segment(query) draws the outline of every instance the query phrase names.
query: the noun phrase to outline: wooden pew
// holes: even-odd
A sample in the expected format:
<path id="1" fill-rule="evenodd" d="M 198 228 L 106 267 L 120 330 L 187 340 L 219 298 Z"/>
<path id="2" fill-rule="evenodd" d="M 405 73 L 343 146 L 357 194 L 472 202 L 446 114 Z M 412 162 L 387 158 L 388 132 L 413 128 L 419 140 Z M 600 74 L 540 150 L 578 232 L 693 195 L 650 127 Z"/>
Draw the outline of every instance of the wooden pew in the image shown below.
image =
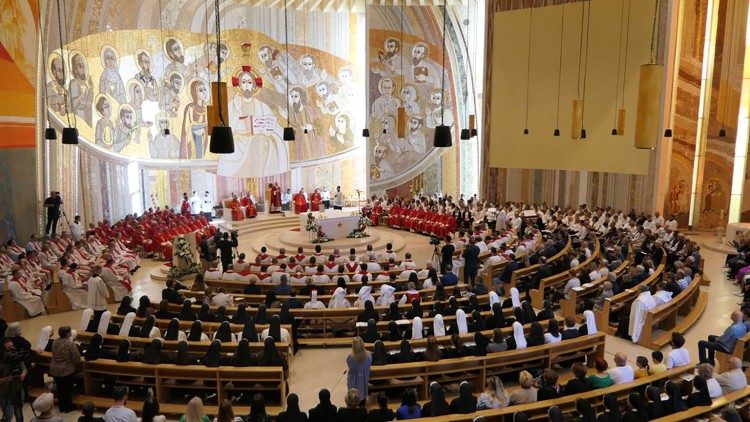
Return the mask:
<path id="1" fill-rule="evenodd" d="M 222 323 L 216 322 L 202 322 L 202 332 L 206 333 L 210 339 Z M 171 321 L 170 319 L 156 319 L 155 327 L 158 328 L 164 332 Z M 193 321 L 181 321 L 179 323 L 180 330 L 185 331 L 190 329 Z M 241 324 L 230 324 L 232 334 L 233 333 L 238 333 L 242 331 L 245 326 Z M 112 323 L 121 324 L 125 316 L 113 314 L 111 320 Z M 140 326 L 145 322 L 145 318 L 140 317 L 136 317 L 133 322 L 133 326 Z M 264 329 L 269 328 L 269 324 L 256 324 L 256 330 L 260 333 Z M 281 327 L 287 329 L 291 334 L 291 325 L 286 324 L 282 324 Z"/>
<path id="2" fill-rule="evenodd" d="M 9 283 L 7 280 L 3 285 L 3 294 L 0 300 L 0 306 L 2 306 L 2 317 L 9 323 L 23 320 L 27 318 L 26 309 L 12 299 L 12 295 L 9 289 Z"/>
<path id="3" fill-rule="evenodd" d="M 256 306 L 266 301 L 266 295 L 236 293 L 232 294 L 237 304 L 241 298 L 243 304 Z M 202 301 L 205 296 L 204 291 L 199 291 L 179 290 L 185 299 L 193 297 L 198 300 Z M 418 290 L 422 298 L 422 302 L 431 302 L 433 296 L 437 289 L 433 288 L 423 289 Z M 467 284 L 460 283 L 455 286 L 450 286 L 445 288 L 445 294 L 449 297 L 454 287 L 458 287 L 462 291 L 470 288 Z M 334 297 L 332 294 L 318 294 L 317 299 L 326 304 Z M 303 302 L 309 301 L 311 297 L 308 295 L 302 295 L 296 294 L 295 298 Z M 346 298 L 353 303 L 359 297 L 355 292 L 347 294 Z M 276 295 L 277 300 L 284 302 L 292 296 L 286 295 Z M 373 291 L 372 296 L 377 300 L 380 296 L 380 291 Z M 393 294 L 400 297 L 405 291 L 398 291 Z M 159 303 L 156 301 L 151 301 L 152 306 L 158 307 Z M 304 287 L 297 285 L 291 285 L 294 287 Z M 182 305 L 174 304 L 170 304 L 179 307 Z"/>
<path id="4" fill-rule="evenodd" d="M 745 335 L 736 341 L 733 352 L 729 354 L 716 350 L 715 357 L 717 364 L 716 372 L 718 373 L 725 372 L 731 369 L 729 366 L 729 361 L 732 357 L 736 357 L 744 362 L 750 360 L 750 331 Z"/>
<path id="5" fill-rule="evenodd" d="M 584 297 L 595 296 L 601 292 L 603 283 L 608 280 L 608 277 L 603 277 L 574 289 L 570 292 L 569 299 L 562 298 L 559 303 L 563 317 L 576 317 L 576 308 L 578 303 L 583 300 Z M 631 261 L 626 259 L 618 267 L 611 271 L 619 277 L 628 267 Z"/>
<path id="6" fill-rule="evenodd" d="M 126 339 L 131 342 L 131 350 L 137 351 L 142 350 L 151 343 L 152 339 L 139 337 L 112 335 L 108 334 L 103 336 L 102 346 L 105 347 L 117 348 L 122 340 Z M 210 341 L 205 342 L 195 341 L 188 341 L 188 350 L 191 355 L 204 355 L 207 351 L 211 343 Z M 289 362 L 293 356 L 293 350 L 290 344 L 283 342 L 276 342 L 275 344 L 281 354 L 285 355 Z M 162 352 L 176 352 L 179 341 L 174 340 L 166 340 L 162 339 Z M 76 341 L 87 346 L 90 343 L 91 339 L 96 333 L 78 331 Z M 239 342 L 223 342 L 220 350 L 224 353 L 234 353 Z M 263 342 L 249 342 L 250 351 L 254 353 L 258 353 L 263 350 L 264 346 Z"/>
<path id="7" fill-rule="evenodd" d="M 646 285 L 650 286 L 656 283 L 660 278 L 666 266 L 666 253 L 664 253 L 661 261 L 656 268 L 653 273 L 642 282 L 632 289 L 627 289 L 609 298 L 605 299 L 602 310 L 594 310 L 597 325 L 597 329 L 605 331 L 613 336 L 617 328 L 610 325 L 610 315 L 616 312 L 625 312 L 626 308 L 629 312 L 630 303 L 640 294 L 639 289 L 641 285 Z"/>
<path id="8" fill-rule="evenodd" d="M 101 388 L 103 378 L 116 377 L 116 384 L 152 387 L 156 398 L 165 412 L 170 413 L 170 404 L 181 409 L 173 414 L 184 414 L 185 404 L 176 400 L 171 393 L 176 390 L 187 389 L 203 389 L 217 394 L 217 403 L 229 398 L 233 391 L 250 391 L 263 393 L 273 412 L 277 413 L 286 407 L 287 383 L 286 374 L 282 367 L 261 367 L 257 366 L 245 367 L 224 366 L 209 368 L 202 365 L 194 365 L 182 366 L 170 364 L 151 365 L 138 362 L 120 362 L 104 359 L 91 361 L 81 361 L 78 365 L 77 376 L 83 378 L 84 396 L 105 398 L 108 408 L 112 403 L 111 394 Z M 51 358 L 51 352 L 41 352 L 35 359 L 35 364 L 47 373 Z M 37 396 L 46 390 L 37 387 L 28 389 L 31 396 Z M 74 396 L 74 403 L 81 403 L 82 396 Z M 175 380 L 194 381 L 191 383 L 174 383 Z"/>
<path id="9" fill-rule="evenodd" d="M 509 406 L 504 408 L 483 410 L 468 414 L 453 414 L 442 416 L 416 419 L 420 422 L 472 422 L 478 417 L 482 417 L 485 422 L 503 422 L 508 420 L 517 412 L 524 412 L 532 420 L 547 420 L 549 407 L 558 406 L 564 415 L 576 414 L 575 405 L 578 398 L 586 399 L 591 405 L 595 412 L 600 412 L 604 411 L 603 400 L 605 394 L 614 394 L 623 406 L 631 392 L 639 392 L 652 383 L 661 383 L 665 380 L 677 379 L 694 370 L 694 365 L 687 365 L 635 380 L 629 383 L 619 384 L 574 395 L 567 396 L 525 404 Z M 685 419 L 670 419 L 675 421 Z"/>
<path id="10" fill-rule="evenodd" d="M 536 308 L 542 308 L 545 296 L 550 288 L 565 284 L 569 279 L 570 276 L 567 270 L 560 273 L 552 275 L 541 280 L 538 289 L 530 289 L 529 294 L 532 305 Z M 601 244 L 597 238 L 593 237 L 593 241 L 595 245 L 590 257 L 582 262 L 573 269 L 580 270 L 584 269 L 592 262 L 598 259 L 601 249 Z"/>
<path id="11" fill-rule="evenodd" d="M 400 341 L 385 341 L 383 343 L 387 351 L 400 351 Z M 439 346 L 448 347 L 452 346 L 450 334 L 445 336 L 437 336 L 436 339 Z M 409 340 L 412 349 L 426 348 L 427 339 L 425 338 L 414 340 Z M 467 343 L 473 343 L 475 332 L 470 332 L 460 336 L 462 342 Z M 504 327 L 500 329 L 506 339 L 513 336 L 513 332 L 512 327 Z M 487 330 L 480 331 L 491 340 L 492 338 L 494 329 Z M 524 333 L 528 334 L 530 330 L 531 324 L 523 324 Z M 374 350 L 374 343 L 365 343 L 366 348 L 370 350 Z M 561 327 L 564 320 L 560 318 L 556 318 Z M 541 322 L 545 328 L 548 321 L 541 321 Z"/>
<path id="12" fill-rule="evenodd" d="M 700 317 L 705 309 L 708 298 L 708 293 L 700 290 L 701 276 L 697 275 L 682 292 L 668 302 L 657 307 L 647 312 L 638 344 L 656 351 L 670 342 L 672 332 L 684 332 L 694 324 Z M 667 331 L 653 339 L 654 327 Z"/>
<path id="13" fill-rule="evenodd" d="M 510 288 L 517 287 L 518 280 L 523 277 L 531 276 L 538 271 L 540 264 L 535 264 L 528 267 L 519 269 L 513 272 L 510 282 L 505 284 L 506 291 L 509 291 Z M 571 236 L 568 235 L 565 247 L 546 261 L 549 266 L 553 264 L 572 250 L 572 243 Z"/>
<path id="14" fill-rule="evenodd" d="M 600 332 L 590 336 L 583 336 L 565 341 L 522 349 L 488 354 L 487 356 L 444 359 L 433 363 L 425 361 L 401 364 L 393 364 L 370 367 L 370 381 L 388 381 L 384 384 L 371 386 L 371 390 L 406 387 L 410 386 L 418 388 L 420 397 L 426 398 L 430 382 L 437 381 L 442 383 L 471 380 L 477 392 L 482 390 L 486 377 L 515 372 L 533 367 L 549 368 L 556 362 L 587 356 L 589 365 L 593 365 L 593 357 L 603 357 L 606 335 Z"/>
<path id="15" fill-rule="evenodd" d="M 719 397 L 712 400 L 712 404 L 709 406 L 697 406 L 684 411 L 660 418 L 651 420 L 653 421 L 664 422 L 671 422 L 691 420 L 697 420 L 707 416 L 709 413 L 713 413 L 723 407 L 744 399 L 750 396 L 750 387 L 744 387 L 746 388 Z"/>

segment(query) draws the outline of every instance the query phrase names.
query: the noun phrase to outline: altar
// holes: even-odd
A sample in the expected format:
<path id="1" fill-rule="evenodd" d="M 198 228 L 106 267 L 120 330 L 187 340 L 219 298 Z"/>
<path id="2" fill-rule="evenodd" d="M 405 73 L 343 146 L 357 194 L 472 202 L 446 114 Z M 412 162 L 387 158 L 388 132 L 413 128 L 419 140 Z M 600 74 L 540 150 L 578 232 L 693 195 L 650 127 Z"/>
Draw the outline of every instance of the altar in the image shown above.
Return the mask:
<path id="1" fill-rule="evenodd" d="M 357 210 L 337 210 L 329 209 L 324 212 L 312 212 L 315 219 L 321 227 L 326 236 L 332 239 L 341 239 L 345 238 L 357 228 L 359 223 L 359 214 Z M 300 229 L 302 233 L 306 232 L 308 213 L 299 213 Z"/>

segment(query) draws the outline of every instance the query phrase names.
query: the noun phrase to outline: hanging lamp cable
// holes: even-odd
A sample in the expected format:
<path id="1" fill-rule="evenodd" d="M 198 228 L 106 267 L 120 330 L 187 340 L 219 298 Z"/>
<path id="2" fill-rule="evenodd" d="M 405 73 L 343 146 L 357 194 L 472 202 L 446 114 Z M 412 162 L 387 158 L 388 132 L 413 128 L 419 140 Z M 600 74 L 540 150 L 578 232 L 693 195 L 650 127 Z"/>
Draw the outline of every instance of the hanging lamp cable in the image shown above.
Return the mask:
<path id="1" fill-rule="evenodd" d="M 729 103 L 729 99 L 731 94 L 730 75 L 733 57 L 734 45 L 736 37 L 732 37 L 729 41 L 729 51 L 727 55 L 722 58 L 722 66 L 726 68 L 725 83 L 726 88 L 725 92 L 722 122 L 722 129 L 724 129 Z M 728 1 L 731 3 L 732 11 L 726 14 L 731 17 L 735 20 L 735 2 Z M 725 40 L 729 33 L 728 29 L 725 24 L 724 34 Z M 734 20 L 732 23 L 732 31 L 736 28 Z"/>
<path id="2" fill-rule="evenodd" d="M 534 0 L 531 0 L 531 5 L 529 15 L 529 23 L 527 56 L 526 95 L 526 102 L 525 121 L 524 126 L 525 130 L 528 129 L 529 104 L 530 86 L 530 63 L 531 57 L 532 35 L 533 12 L 534 8 Z"/>
<path id="3" fill-rule="evenodd" d="M 620 17 L 619 32 L 618 51 L 617 74 L 615 89 L 614 116 L 614 122 L 613 127 L 617 127 L 617 118 L 619 94 L 620 79 L 621 65 L 622 53 L 622 49 L 624 14 L 624 10 L 625 0 L 621 0 Z"/>
<path id="4" fill-rule="evenodd" d="M 221 74 L 221 59 L 220 55 L 221 53 L 220 49 L 221 41 L 221 32 L 220 15 L 219 0 L 215 0 L 215 18 L 216 40 L 217 76 L 217 82 L 220 83 L 222 79 Z M 217 85 L 217 98 L 219 115 L 219 119 L 223 126 L 227 126 L 224 117 L 222 103 L 222 89 Z"/>
<path id="5" fill-rule="evenodd" d="M 286 64 L 285 75 L 286 98 L 287 112 L 287 127 L 291 126 L 290 125 L 290 114 L 291 112 L 289 102 L 289 52 L 288 29 L 288 9 L 287 0 L 284 0 L 284 16 L 285 24 L 284 22 L 285 45 L 285 60 Z"/>
<path id="6" fill-rule="evenodd" d="M 625 83 L 627 76 L 628 55 L 629 49 L 629 33 L 632 2 L 631 0 L 626 0 L 628 1 L 628 5 L 626 21 L 625 36 L 625 47 L 623 55 L 623 73 L 621 91 L 620 100 L 621 104 L 621 108 L 624 108 L 625 87 L 626 83 Z"/>
<path id="7" fill-rule="evenodd" d="M 443 0 L 443 19 L 442 50 L 441 93 L 441 125 L 444 125 L 444 116 L 445 108 L 444 110 L 445 92 L 446 56 L 446 39 L 447 17 L 447 0 Z"/>
<path id="8" fill-rule="evenodd" d="M 67 61 L 65 55 L 63 36 L 63 22 L 61 6 L 61 0 L 56 1 L 58 20 L 58 33 L 60 48 L 62 62 L 62 71 L 63 81 L 67 81 L 66 70 L 66 65 L 70 58 L 69 56 Z M 69 128 L 71 125 L 71 116 L 71 111 L 69 107 L 72 101 L 66 101 L 65 107 L 66 113 L 66 120 Z M 67 30 L 67 26 L 65 29 Z"/>
<path id="9" fill-rule="evenodd" d="M 564 22 L 565 16 L 565 8 L 567 2 L 563 1 L 561 17 L 560 26 L 560 38 L 559 51 L 558 70 L 557 93 L 556 121 L 555 129 L 559 129 L 559 118 L 561 90 L 561 77 L 562 71 L 563 49 Z"/>
<path id="10" fill-rule="evenodd" d="M 584 64 L 583 83 L 583 91 L 582 89 L 583 97 L 582 95 L 583 102 L 581 110 L 581 121 L 583 125 L 584 120 L 586 104 L 585 98 L 586 94 L 587 71 L 588 65 L 589 44 L 590 22 L 590 14 L 591 0 L 588 0 L 584 5 L 586 8 L 586 45 L 585 52 L 586 56 Z M 582 131 L 585 131 L 585 124 L 583 127 Z"/>

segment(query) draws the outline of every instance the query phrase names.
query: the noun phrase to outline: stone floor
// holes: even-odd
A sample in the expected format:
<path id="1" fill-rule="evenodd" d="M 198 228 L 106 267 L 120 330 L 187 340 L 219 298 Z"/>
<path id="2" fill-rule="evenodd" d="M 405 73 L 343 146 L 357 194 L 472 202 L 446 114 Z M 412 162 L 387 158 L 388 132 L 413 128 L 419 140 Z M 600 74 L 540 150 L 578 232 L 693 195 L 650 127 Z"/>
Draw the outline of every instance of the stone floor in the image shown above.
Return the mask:
<path id="1" fill-rule="evenodd" d="M 309 349 L 300 350 L 295 357 L 291 369 L 290 391 L 299 395 L 301 409 L 308 409 L 317 403 L 317 391 L 322 388 L 327 388 L 331 391 L 333 402 L 338 405 L 343 405 L 343 399 L 346 389 L 346 381 L 345 377 L 347 348 Z M 723 269 L 724 255 L 703 248 L 702 252 L 705 258 L 705 272 L 712 281 L 710 287 L 703 287 L 709 294 L 709 303 L 702 318 L 686 333 L 687 346 L 691 354 L 691 360 L 697 361 L 697 341 L 706 337 L 710 334 L 721 334 L 730 321 L 729 316 L 733 310 L 737 309 L 740 298 L 732 294 L 736 290 L 732 284 L 726 280 Z M 80 315 L 80 311 L 64 313 L 33 318 L 22 322 L 23 334 L 34 343 L 41 326 L 50 325 L 56 328 L 61 325 L 77 325 Z M 149 272 L 161 263 L 143 259 L 142 266 L 133 277 L 135 302 L 141 295 L 146 294 L 153 298 L 158 298 L 164 282 L 154 282 L 149 276 Z M 405 242 L 404 251 L 410 251 L 415 259 L 420 265 L 432 257 L 433 250 L 427 237 L 400 232 Z M 614 351 L 621 351 L 627 354 L 630 361 L 634 362 L 637 355 L 650 356 L 650 350 L 622 339 L 609 336 L 607 340 L 606 349 L 607 360 L 612 364 Z M 249 250 L 250 235 L 245 235 L 240 238 L 239 251 Z M 712 236 L 706 233 L 692 236 L 696 241 L 701 242 L 708 240 Z M 77 420 L 78 412 L 63 415 L 65 421 Z M 28 405 L 25 413 L 28 418 L 32 416 Z M 112 311 L 116 310 L 116 305 L 110 305 Z M 389 232 L 393 230 L 378 228 Z"/>

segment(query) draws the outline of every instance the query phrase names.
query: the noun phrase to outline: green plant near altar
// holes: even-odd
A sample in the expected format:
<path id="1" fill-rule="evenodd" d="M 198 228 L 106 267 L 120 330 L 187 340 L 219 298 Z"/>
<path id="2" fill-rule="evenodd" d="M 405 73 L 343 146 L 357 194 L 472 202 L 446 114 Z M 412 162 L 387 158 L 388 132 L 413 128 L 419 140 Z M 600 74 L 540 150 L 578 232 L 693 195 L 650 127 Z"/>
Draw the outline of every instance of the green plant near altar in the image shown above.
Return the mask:
<path id="1" fill-rule="evenodd" d="M 179 235 L 175 241 L 175 249 L 174 254 L 177 258 L 177 263 L 171 267 L 167 275 L 170 278 L 180 279 L 185 276 L 199 273 L 201 269 L 200 264 L 195 259 L 194 253 L 191 249 L 191 245 L 183 235 Z"/>
<path id="2" fill-rule="evenodd" d="M 367 233 L 367 229 L 372 223 L 371 219 L 362 213 L 360 213 L 359 216 L 358 225 L 346 238 L 362 238 L 369 237 L 369 234 Z"/>

